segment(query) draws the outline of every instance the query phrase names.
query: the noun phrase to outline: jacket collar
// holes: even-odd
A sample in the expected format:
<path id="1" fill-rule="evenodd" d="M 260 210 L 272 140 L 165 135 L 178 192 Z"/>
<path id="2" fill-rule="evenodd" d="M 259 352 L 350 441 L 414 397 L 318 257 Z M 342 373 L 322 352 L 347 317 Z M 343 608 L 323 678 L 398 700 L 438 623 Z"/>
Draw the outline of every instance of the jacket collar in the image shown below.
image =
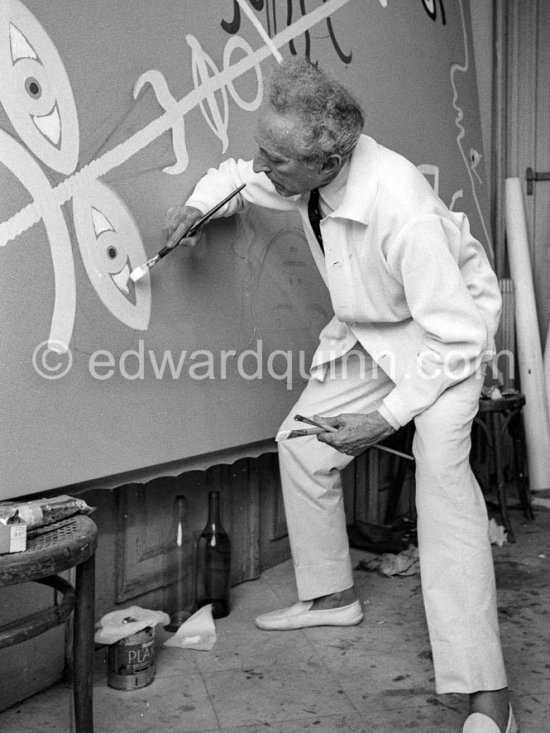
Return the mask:
<path id="1" fill-rule="evenodd" d="M 368 226 L 377 191 L 379 178 L 378 146 L 375 140 L 365 135 L 361 135 L 352 153 L 345 192 L 342 202 L 330 216 L 336 218 L 347 218 Z"/>

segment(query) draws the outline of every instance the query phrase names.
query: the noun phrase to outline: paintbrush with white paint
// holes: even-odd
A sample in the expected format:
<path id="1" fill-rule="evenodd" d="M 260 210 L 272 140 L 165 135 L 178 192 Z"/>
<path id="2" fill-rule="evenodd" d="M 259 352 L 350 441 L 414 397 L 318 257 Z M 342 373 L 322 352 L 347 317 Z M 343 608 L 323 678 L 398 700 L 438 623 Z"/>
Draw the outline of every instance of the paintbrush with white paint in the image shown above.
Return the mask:
<path id="1" fill-rule="evenodd" d="M 142 265 L 134 269 L 130 274 L 130 279 L 135 282 L 145 275 L 153 266 L 170 252 L 176 248 L 184 239 L 191 236 L 224 205 L 244 188 L 247 184 L 242 184 L 221 201 L 208 211 L 201 217 L 187 230 L 173 247 L 166 246 L 161 249 L 157 254 Z"/>

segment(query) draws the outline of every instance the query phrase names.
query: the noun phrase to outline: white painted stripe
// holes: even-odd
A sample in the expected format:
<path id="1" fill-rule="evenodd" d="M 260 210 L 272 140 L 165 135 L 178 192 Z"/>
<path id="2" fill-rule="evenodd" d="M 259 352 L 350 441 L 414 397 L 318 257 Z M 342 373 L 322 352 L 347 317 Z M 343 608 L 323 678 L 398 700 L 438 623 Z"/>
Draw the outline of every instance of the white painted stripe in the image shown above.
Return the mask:
<path id="1" fill-rule="evenodd" d="M 267 33 L 260 21 L 254 14 L 247 1 L 248 0 L 237 0 L 239 5 L 259 34 L 279 64 L 282 63 L 283 59 L 282 55 Z"/>

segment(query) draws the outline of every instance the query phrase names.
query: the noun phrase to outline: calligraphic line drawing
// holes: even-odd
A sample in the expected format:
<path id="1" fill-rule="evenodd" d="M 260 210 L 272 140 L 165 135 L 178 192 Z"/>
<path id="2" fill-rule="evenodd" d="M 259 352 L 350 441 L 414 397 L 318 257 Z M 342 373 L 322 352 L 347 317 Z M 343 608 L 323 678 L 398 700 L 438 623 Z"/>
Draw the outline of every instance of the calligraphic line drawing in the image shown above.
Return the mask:
<path id="1" fill-rule="evenodd" d="M 184 97 L 171 108 L 126 140 L 85 166 L 56 186 L 48 196 L 46 201 L 44 196 L 29 204 L 0 224 L 0 247 L 2 247 L 41 220 L 44 206 L 56 205 L 61 206 L 99 178 L 120 166 L 171 128 L 183 116 L 212 94 L 252 69 L 270 56 L 273 48 L 280 48 L 312 27 L 329 17 L 353 0 L 329 0 L 289 26 L 275 36 L 269 46 L 261 47 L 250 56 L 244 58 L 215 74 Z"/>
<path id="2" fill-rule="evenodd" d="M 248 0 L 237 0 L 237 1 L 243 12 L 248 18 L 256 29 L 268 48 L 270 48 L 272 54 L 279 64 L 282 63 L 283 59 L 282 55 L 266 31 L 258 18 L 254 14 L 247 1 Z"/>
<path id="3" fill-rule="evenodd" d="M 478 198 L 475 184 L 470 163 L 463 147 L 462 141 L 466 133 L 464 126 L 461 124 L 464 117 L 464 113 L 462 109 L 458 104 L 459 95 L 455 80 L 455 76 L 457 72 L 466 73 L 469 69 L 468 38 L 463 5 L 463 0 L 459 0 L 459 5 L 464 47 L 464 60 L 462 64 L 458 63 L 452 63 L 450 71 L 450 78 L 453 91 L 453 98 L 452 103 L 453 107 L 456 112 L 455 124 L 459 131 L 457 138 L 457 142 L 461 156 L 464 162 L 471 185 L 472 194 L 490 254 L 494 257 L 490 234 L 486 225 Z"/>

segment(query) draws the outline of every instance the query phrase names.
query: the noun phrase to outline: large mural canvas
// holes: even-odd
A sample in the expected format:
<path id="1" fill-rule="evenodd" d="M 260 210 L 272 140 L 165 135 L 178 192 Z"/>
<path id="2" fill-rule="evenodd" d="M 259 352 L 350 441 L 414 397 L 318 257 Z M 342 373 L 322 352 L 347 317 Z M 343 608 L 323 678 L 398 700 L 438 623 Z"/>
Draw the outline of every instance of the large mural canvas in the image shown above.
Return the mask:
<path id="1" fill-rule="evenodd" d="M 268 71 L 288 55 L 308 56 L 353 90 L 366 107 L 368 134 L 413 160 L 451 209 L 467 211 L 474 233 L 491 253 L 486 188 L 467 0 L 232 0 L 111 3 L 100 0 L 77 4 L 68 0 L 4 0 L 0 6 L 0 256 L 2 399 L 0 496 L 5 497 L 70 485 L 269 439 L 303 387 L 319 331 L 331 316 L 330 301 L 312 260 L 296 217 L 256 210 L 209 224 L 200 248 L 177 251 L 134 284 L 128 274 L 163 247 L 166 210 L 182 202 L 205 171 L 229 156 L 249 158 L 254 154 L 254 129 Z"/>

